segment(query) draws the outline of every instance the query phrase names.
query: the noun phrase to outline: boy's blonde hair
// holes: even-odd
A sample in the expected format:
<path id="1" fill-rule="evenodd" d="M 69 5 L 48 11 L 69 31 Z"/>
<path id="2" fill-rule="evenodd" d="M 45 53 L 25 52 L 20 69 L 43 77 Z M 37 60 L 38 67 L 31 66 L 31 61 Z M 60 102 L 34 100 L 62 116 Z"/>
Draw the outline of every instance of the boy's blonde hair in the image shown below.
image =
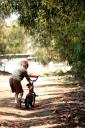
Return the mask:
<path id="1" fill-rule="evenodd" d="M 21 67 L 22 66 L 27 69 L 29 65 L 27 60 L 22 60 L 24 61 L 21 61 L 20 65 L 21 63 Z"/>

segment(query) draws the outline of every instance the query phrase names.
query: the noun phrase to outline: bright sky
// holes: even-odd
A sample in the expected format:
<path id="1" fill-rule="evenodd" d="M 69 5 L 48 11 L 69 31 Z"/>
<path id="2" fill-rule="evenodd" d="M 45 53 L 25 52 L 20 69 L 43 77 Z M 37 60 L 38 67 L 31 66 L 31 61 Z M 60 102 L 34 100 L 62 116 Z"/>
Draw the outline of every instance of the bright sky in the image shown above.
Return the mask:
<path id="1" fill-rule="evenodd" d="M 7 17 L 5 20 L 7 24 L 9 24 L 13 22 L 11 21 L 17 20 L 17 19 L 19 15 L 18 15 L 14 13 L 9 16 L 11 17 Z"/>

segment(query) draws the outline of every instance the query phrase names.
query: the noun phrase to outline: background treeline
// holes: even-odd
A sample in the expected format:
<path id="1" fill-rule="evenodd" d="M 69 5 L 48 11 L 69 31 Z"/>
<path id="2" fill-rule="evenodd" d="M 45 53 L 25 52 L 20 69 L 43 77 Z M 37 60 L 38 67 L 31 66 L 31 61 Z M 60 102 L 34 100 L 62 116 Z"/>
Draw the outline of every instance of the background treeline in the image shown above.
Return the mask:
<path id="1" fill-rule="evenodd" d="M 83 0 L 13 0 L 0 0 L 0 7 L 1 17 L 4 18 L 14 12 L 19 14 L 18 20 L 19 24 L 24 26 L 29 34 L 32 36 L 32 45 L 36 54 L 39 58 L 44 64 L 48 63 L 50 61 L 63 61 L 67 60 L 68 62 L 72 67 L 72 69 L 77 77 L 85 78 L 85 52 L 85 1 Z M 14 43 L 15 44 L 16 40 Z"/>
<path id="2" fill-rule="evenodd" d="M 14 22 L 9 25 L 7 25 L 4 19 L 0 17 L 0 54 L 7 54 L 5 53 L 10 54 L 11 52 L 11 54 L 24 52 L 28 49 L 26 49 L 27 45 L 26 45 L 27 43 L 26 38 L 27 40 L 24 27 L 19 26 L 17 22 Z"/>

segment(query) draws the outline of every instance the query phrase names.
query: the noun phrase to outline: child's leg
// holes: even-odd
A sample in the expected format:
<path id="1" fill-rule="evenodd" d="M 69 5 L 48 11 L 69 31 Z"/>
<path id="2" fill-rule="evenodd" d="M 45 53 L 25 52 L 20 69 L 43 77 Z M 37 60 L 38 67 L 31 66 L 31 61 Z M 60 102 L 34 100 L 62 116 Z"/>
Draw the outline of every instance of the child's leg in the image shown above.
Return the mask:
<path id="1" fill-rule="evenodd" d="M 16 106 L 20 108 L 21 106 L 21 101 L 23 94 L 24 93 L 18 93 L 20 94 L 15 93 L 15 100 Z"/>
<path id="2" fill-rule="evenodd" d="M 15 102 L 17 105 L 18 99 L 18 94 L 15 93 Z"/>
<path id="3" fill-rule="evenodd" d="M 18 94 L 18 99 L 21 99 L 22 101 L 23 92 Z"/>
<path id="4" fill-rule="evenodd" d="M 18 94 L 18 98 L 17 103 L 19 108 L 21 108 L 21 102 L 23 94 L 23 92 Z"/>

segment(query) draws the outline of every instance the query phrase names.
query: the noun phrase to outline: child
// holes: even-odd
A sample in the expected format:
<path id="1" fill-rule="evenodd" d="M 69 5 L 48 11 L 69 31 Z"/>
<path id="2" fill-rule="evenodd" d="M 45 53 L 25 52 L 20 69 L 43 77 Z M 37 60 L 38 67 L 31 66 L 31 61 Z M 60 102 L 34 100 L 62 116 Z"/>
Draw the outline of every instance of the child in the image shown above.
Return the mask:
<path id="1" fill-rule="evenodd" d="M 17 70 L 16 69 L 9 80 L 10 85 L 12 93 L 15 93 L 15 99 L 16 107 L 21 108 L 21 101 L 23 94 L 23 90 L 21 82 L 23 79 L 25 77 L 29 83 L 30 84 L 31 84 L 30 79 L 30 77 L 27 72 L 28 65 L 29 67 L 28 61 L 24 60 L 25 61 L 21 61 L 20 66 Z"/>

